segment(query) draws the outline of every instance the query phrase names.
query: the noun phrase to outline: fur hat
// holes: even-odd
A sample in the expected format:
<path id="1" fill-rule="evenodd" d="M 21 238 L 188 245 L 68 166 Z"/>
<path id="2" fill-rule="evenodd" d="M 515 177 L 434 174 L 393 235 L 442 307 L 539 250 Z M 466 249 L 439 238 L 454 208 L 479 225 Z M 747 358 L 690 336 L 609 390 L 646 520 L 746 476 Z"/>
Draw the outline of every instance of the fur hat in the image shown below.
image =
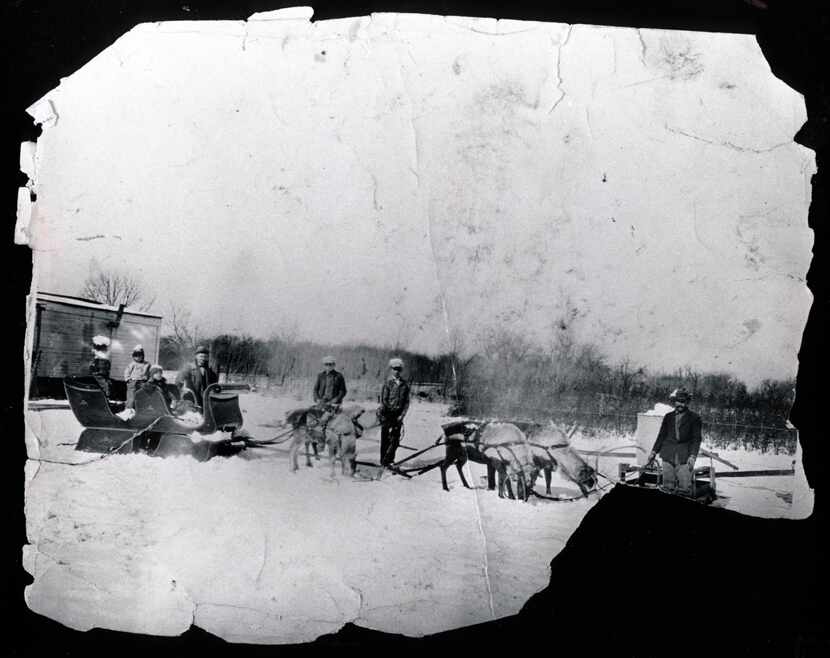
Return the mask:
<path id="1" fill-rule="evenodd" d="M 92 338 L 92 344 L 98 348 L 107 347 L 110 345 L 110 340 L 108 337 L 101 335 L 97 335 Z"/>
<path id="2" fill-rule="evenodd" d="M 396 358 L 391 358 L 389 362 L 389 367 L 392 368 L 400 368 L 402 369 L 404 365 L 403 362 L 400 358 L 394 357 Z"/>
<path id="3" fill-rule="evenodd" d="M 155 372 L 159 372 L 163 374 L 163 369 L 159 364 L 155 364 L 150 366 L 148 373 L 148 377 L 152 377 L 152 376 Z"/>
<path id="4" fill-rule="evenodd" d="M 144 355 L 144 350 L 142 345 L 141 344 L 137 344 L 134 348 L 132 352 L 132 355 L 140 354 Z"/>
<path id="5" fill-rule="evenodd" d="M 206 345 L 202 344 L 196 348 L 195 353 L 196 354 L 209 354 L 210 352 L 209 348 Z"/>

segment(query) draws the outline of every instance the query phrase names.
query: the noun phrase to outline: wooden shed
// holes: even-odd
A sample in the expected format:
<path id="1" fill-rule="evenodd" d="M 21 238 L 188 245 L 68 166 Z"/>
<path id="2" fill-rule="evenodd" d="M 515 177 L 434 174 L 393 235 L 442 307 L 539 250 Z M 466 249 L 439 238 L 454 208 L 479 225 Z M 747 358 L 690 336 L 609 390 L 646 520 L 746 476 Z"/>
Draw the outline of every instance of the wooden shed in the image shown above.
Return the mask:
<path id="1" fill-rule="evenodd" d="M 109 306 L 90 300 L 71 296 L 39 292 L 36 297 L 35 318 L 32 349 L 32 384 L 31 397 L 62 397 L 62 379 L 67 376 L 89 374 L 89 367 L 92 357 L 92 338 L 98 334 L 110 338 L 111 375 L 116 391 L 120 390 L 118 383 L 123 381 L 123 371 L 130 361 L 133 348 L 138 344 L 143 345 L 146 360 L 153 364 L 158 361 L 162 317 L 125 308 Z"/>

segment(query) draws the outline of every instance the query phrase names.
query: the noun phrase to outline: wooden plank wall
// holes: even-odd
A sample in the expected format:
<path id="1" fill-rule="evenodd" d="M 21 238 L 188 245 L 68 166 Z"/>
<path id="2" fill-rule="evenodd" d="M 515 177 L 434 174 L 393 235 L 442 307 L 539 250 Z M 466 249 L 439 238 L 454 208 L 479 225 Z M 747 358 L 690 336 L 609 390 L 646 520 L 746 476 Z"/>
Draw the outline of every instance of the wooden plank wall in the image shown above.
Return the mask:
<path id="1" fill-rule="evenodd" d="M 160 319 L 125 313 L 118 328 L 113 331 L 106 324 L 115 318 L 115 312 L 39 300 L 38 304 L 42 305 L 39 350 L 36 377 L 60 378 L 65 376 L 88 374 L 88 367 L 92 357 L 92 337 L 100 334 L 111 338 L 110 354 L 112 365 L 111 375 L 114 380 L 123 380 L 123 371 L 131 359 L 131 351 L 138 342 L 143 345 L 147 360 L 152 363 L 157 361 L 160 326 Z"/>

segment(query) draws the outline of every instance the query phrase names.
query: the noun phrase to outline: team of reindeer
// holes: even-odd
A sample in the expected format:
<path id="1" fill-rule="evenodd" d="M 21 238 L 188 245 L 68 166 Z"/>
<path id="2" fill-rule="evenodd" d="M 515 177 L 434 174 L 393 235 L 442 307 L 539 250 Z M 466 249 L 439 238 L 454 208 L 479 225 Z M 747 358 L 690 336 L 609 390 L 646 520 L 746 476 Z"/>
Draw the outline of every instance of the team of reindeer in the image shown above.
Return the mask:
<path id="1" fill-rule="evenodd" d="M 457 421 L 444 426 L 444 434 L 436 443 L 443 441 L 445 448 L 444 459 L 413 471 L 423 473 L 433 468 L 440 468 L 443 489 L 449 491 L 446 474 L 450 466 L 456 466 L 462 485 L 471 489 L 462 469 L 467 460 L 487 466 L 488 489 L 495 489 L 497 480 L 499 497 L 528 500 L 540 472 L 544 474 L 547 495 L 551 495 L 551 476 L 555 470 L 577 485 L 584 496 L 597 485 L 596 472 L 569 444 L 576 426 L 567 431 L 551 423 L 547 425 L 499 421 Z M 319 449 L 328 448 L 332 478 L 335 474 L 336 461 L 341 463 L 341 473 L 355 477 L 357 464 L 356 442 L 365 430 L 359 421 L 365 410 L 358 405 L 346 405 L 327 421 L 325 436 L 319 430 L 321 411 L 313 407 L 291 411 L 286 414 L 286 424 L 292 427 L 288 464 L 293 472 L 299 469 L 298 458 L 301 448 L 305 448 L 306 466 L 312 466 L 311 449 L 317 455 Z M 515 496 L 511 482 L 517 484 Z"/>

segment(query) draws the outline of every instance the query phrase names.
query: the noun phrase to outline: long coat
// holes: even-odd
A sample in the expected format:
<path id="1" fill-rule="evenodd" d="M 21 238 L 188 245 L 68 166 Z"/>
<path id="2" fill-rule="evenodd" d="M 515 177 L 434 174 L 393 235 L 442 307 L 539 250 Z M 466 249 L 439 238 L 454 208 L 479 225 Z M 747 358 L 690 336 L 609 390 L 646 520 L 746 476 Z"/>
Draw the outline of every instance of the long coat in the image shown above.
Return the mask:
<path id="1" fill-rule="evenodd" d="M 205 364 L 206 377 L 202 377 L 199 366 L 193 363 L 180 370 L 176 378 L 176 384 L 180 390 L 185 387 L 193 391 L 197 397 L 196 404 L 201 406 L 203 402 L 204 392 L 209 385 L 218 382 L 218 374 Z"/>
<path id="2" fill-rule="evenodd" d="M 658 453 L 663 460 L 678 464 L 685 462 L 692 456 L 696 457 L 700 449 L 702 421 L 699 415 L 687 409 L 681 416 L 676 438 L 675 433 L 675 411 L 667 413 L 664 417 L 653 448 L 654 452 Z"/>

